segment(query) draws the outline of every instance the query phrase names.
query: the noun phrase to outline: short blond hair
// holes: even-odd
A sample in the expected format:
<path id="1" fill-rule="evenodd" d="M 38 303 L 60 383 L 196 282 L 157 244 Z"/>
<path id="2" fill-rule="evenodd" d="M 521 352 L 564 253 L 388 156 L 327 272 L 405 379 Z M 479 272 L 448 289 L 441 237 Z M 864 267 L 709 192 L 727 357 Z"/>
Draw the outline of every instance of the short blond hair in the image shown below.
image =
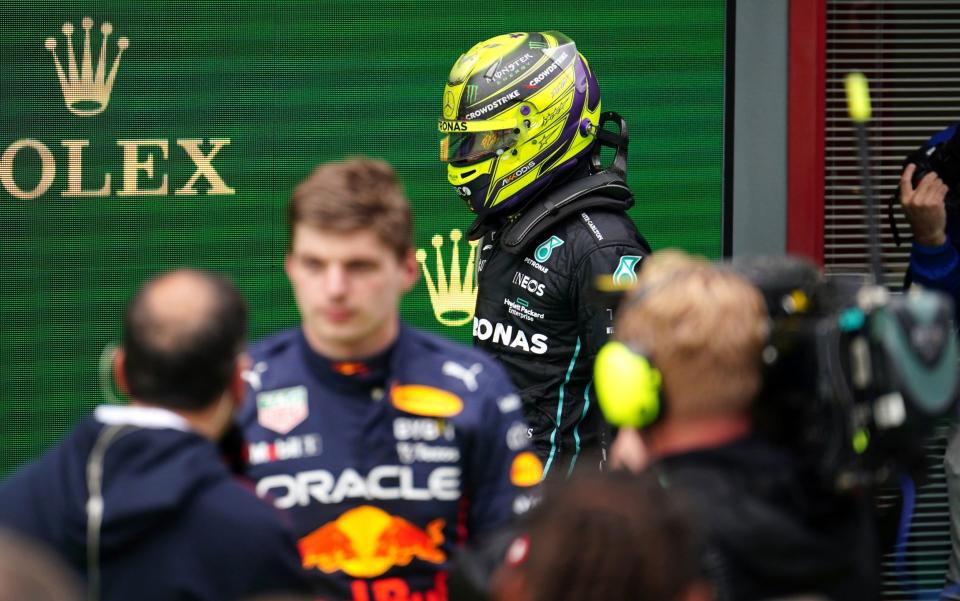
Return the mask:
<path id="1" fill-rule="evenodd" d="M 695 418 L 722 415 L 748 410 L 759 388 L 761 377 L 761 354 L 768 335 L 768 319 L 764 301 L 759 291 L 739 275 L 677 251 L 661 251 L 646 259 L 638 280 L 638 288 L 627 295 L 618 313 L 615 331 L 616 338 L 649 357 L 661 371 L 668 415 L 684 418 Z"/>

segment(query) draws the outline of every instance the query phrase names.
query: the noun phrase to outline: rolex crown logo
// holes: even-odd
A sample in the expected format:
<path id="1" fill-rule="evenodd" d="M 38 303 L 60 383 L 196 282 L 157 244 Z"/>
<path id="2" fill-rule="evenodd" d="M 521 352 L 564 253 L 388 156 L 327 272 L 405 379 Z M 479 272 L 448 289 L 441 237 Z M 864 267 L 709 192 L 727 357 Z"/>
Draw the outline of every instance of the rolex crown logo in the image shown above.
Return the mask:
<path id="1" fill-rule="evenodd" d="M 51 53 L 60 83 L 65 103 L 69 111 L 80 116 L 91 116 L 100 113 L 107 107 L 122 53 L 129 45 L 129 40 L 125 37 L 120 37 L 117 41 L 118 50 L 109 72 L 106 72 L 108 39 L 113 30 L 111 23 L 105 22 L 100 27 L 102 38 L 98 62 L 94 71 L 91 53 L 91 30 L 93 26 L 93 20 L 86 16 L 81 22 L 84 33 L 82 55 L 79 67 L 73 43 L 74 25 L 68 22 L 63 25 L 62 32 L 66 40 L 67 70 L 65 71 L 56 53 L 57 41 L 54 37 L 47 38 L 44 45 Z"/>
<path id="2" fill-rule="evenodd" d="M 448 279 L 442 256 L 443 237 L 439 234 L 432 237 L 431 243 L 435 250 L 436 262 L 436 281 L 432 276 L 427 266 L 427 251 L 419 248 L 416 253 L 416 259 L 423 273 L 436 319 L 443 325 L 455 327 L 466 324 L 474 317 L 477 289 L 474 279 L 474 266 L 478 241 L 469 241 L 469 252 L 466 266 L 461 277 L 459 250 L 459 243 L 462 237 L 462 231 L 453 228 L 449 235 L 452 245 L 452 252 Z"/>

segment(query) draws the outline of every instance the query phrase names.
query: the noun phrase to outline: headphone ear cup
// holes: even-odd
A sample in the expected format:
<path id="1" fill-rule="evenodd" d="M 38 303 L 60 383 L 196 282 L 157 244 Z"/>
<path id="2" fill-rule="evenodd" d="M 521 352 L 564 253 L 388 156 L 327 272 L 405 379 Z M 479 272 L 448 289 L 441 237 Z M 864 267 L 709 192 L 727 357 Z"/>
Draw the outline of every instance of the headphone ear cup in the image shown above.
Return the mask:
<path id="1" fill-rule="evenodd" d="M 661 372 L 643 355 L 635 352 L 619 341 L 609 341 L 602 347 L 596 358 L 594 366 L 594 383 L 600 407 L 607 421 L 615 426 L 641 428 L 651 425 L 656 421 L 661 412 L 660 392 L 662 380 Z"/>

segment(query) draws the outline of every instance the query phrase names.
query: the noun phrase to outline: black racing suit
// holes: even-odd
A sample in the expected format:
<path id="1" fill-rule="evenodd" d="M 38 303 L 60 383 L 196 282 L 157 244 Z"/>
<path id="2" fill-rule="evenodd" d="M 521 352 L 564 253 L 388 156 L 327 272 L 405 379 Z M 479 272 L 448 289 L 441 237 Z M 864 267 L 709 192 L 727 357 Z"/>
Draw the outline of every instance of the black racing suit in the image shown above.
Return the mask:
<path id="1" fill-rule="evenodd" d="M 612 331 L 616 296 L 597 293 L 597 277 L 611 274 L 618 283 L 633 283 L 642 258 L 651 250 L 625 211 L 634 203 L 631 192 L 621 177 L 606 172 L 571 181 L 540 196 L 507 226 L 483 235 L 477 266 L 478 294 L 473 333 L 474 343 L 502 362 L 522 396 L 525 415 L 537 454 L 542 458 L 546 475 L 569 476 L 583 453 L 597 456 L 580 460 L 579 465 L 596 467 L 601 459 L 605 427 L 591 386 L 595 356 Z"/>

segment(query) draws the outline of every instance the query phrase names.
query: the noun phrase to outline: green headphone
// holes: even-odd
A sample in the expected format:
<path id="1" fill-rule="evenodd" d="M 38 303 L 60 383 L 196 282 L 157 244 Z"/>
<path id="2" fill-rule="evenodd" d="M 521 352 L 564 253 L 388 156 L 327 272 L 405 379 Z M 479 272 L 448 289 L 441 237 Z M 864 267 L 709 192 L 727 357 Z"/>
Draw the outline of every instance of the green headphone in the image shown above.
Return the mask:
<path id="1" fill-rule="evenodd" d="M 609 341 L 601 348 L 594 362 L 594 383 L 601 411 L 608 422 L 619 427 L 643 428 L 652 425 L 662 414 L 664 407 L 661 399 L 662 375 L 647 356 L 618 341 Z"/>
<path id="2" fill-rule="evenodd" d="M 601 410 L 606 420 L 615 427 L 647 428 L 661 418 L 666 408 L 663 400 L 662 385 L 662 373 L 644 351 L 619 341 L 609 340 L 600 350 L 594 362 L 594 385 Z M 674 283 L 701 272 L 699 266 L 679 270 L 659 280 L 638 289 L 625 299 L 618 312 L 622 312 L 630 307 L 643 302 L 653 294 Z"/>

